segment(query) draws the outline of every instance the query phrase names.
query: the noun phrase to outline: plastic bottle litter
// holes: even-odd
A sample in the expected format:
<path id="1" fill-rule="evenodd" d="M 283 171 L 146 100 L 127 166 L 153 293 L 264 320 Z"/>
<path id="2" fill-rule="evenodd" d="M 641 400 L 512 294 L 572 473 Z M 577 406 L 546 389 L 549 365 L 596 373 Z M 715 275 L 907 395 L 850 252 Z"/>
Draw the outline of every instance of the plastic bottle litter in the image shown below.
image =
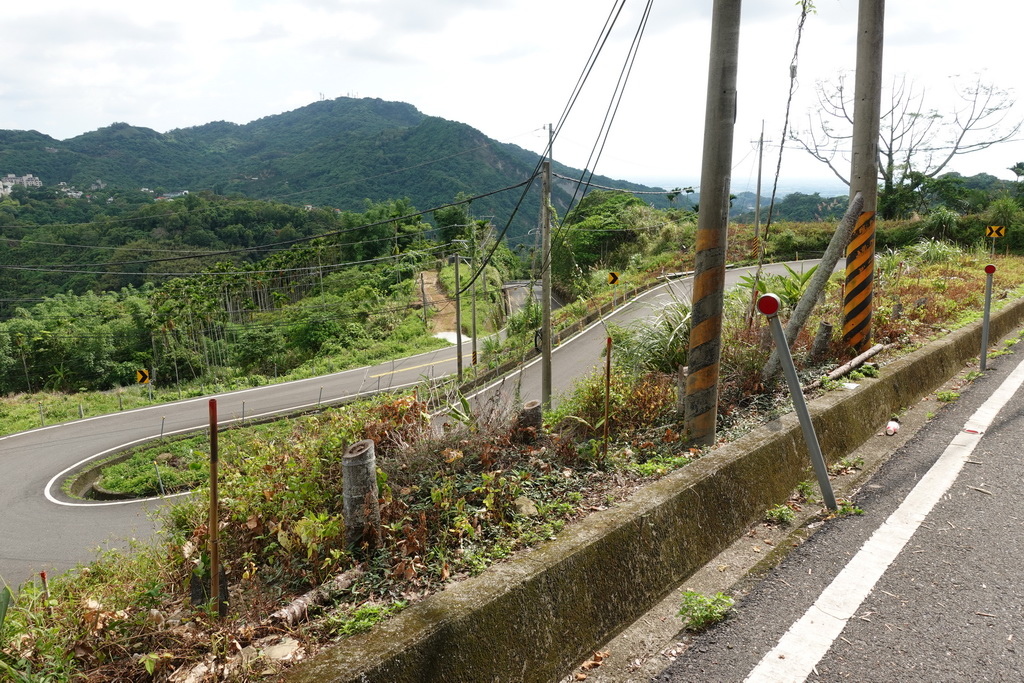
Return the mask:
<path id="1" fill-rule="evenodd" d="M 894 420 L 890 420 L 887 424 L 885 430 L 886 435 L 892 436 L 898 432 L 900 428 L 899 422 Z"/>

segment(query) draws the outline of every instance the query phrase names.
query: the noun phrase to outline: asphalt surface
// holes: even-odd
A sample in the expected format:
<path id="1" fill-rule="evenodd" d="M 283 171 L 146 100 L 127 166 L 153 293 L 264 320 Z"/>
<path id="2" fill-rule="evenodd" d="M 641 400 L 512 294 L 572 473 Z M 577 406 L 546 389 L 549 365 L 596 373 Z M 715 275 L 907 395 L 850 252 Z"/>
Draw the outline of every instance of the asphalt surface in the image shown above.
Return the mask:
<path id="1" fill-rule="evenodd" d="M 1024 573 L 1022 569 L 1024 514 L 1018 498 L 1024 473 L 1021 457 L 1024 429 L 1024 390 L 1008 381 L 1024 382 L 1024 357 L 1020 352 L 990 360 L 986 374 L 963 388 L 959 400 L 940 408 L 936 400 L 936 417 L 888 460 L 853 501 L 865 514 L 831 519 L 738 602 L 733 617 L 698 637 L 655 681 L 772 681 L 1024 681 L 1020 639 L 1024 637 Z M 1010 395 L 990 423 L 979 429 L 983 403 L 998 400 L 1001 391 Z M 942 473 L 948 475 L 949 489 L 936 488 L 933 507 L 917 505 Z M 834 624 L 837 635 L 825 635 Z"/>
<path id="2" fill-rule="evenodd" d="M 448 348 L 374 366 L 298 381 L 165 404 L 61 424 L 0 438 L 0 581 L 15 586 L 36 576 L 39 571 L 60 572 L 91 561 L 103 547 L 128 547 L 134 539 L 150 538 L 157 527 L 151 513 L 163 503 L 159 500 L 98 503 L 71 499 L 60 492 L 63 476 L 94 460 L 157 437 L 195 431 L 209 426 L 209 399 L 218 400 L 218 425 L 275 414 L 307 410 L 377 392 L 403 388 L 456 373 L 456 348 Z M 687 277 L 650 290 L 558 347 L 553 353 L 553 387 L 556 395 L 571 389 L 574 381 L 603 365 L 607 321 L 624 325 L 648 316 L 673 298 L 688 299 L 691 283 Z M 479 407 L 503 412 L 518 402 L 541 398 L 540 364 L 536 361 L 478 392 L 473 397 Z M 749 268 L 727 271 L 727 287 L 734 285 Z M 471 361 L 470 346 L 463 344 L 464 363 Z M 766 272 L 783 272 L 782 264 L 766 266 Z"/>

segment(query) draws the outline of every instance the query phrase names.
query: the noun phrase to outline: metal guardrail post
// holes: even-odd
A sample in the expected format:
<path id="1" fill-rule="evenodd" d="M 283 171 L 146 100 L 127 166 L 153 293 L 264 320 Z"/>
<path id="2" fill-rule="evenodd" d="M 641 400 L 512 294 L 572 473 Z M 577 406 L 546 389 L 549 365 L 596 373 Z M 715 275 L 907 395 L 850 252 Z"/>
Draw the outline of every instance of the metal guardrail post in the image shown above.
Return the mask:
<path id="1" fill-rule="evenodd" d="M 823 498 L 828 508 L 832 510 L 838 509 L 826 466 L 802 390 L 781 322 L 778 318 L 780 303 L 779 297 L 773 294 L 764 294 L 757 301 L 758 310 L 767 317 L 774 342 L 777 348 L 778 356 L 791 393 L 794 409 L 797 414 L 811 461 L 817 477 Z"/>
<path id="2" fill-rule="evenodd" d="M 989 341 L 991 297 L 992 293 L 993 277 L 996 269 L 994 265 L 990 264 L 985 266 L 986 282 L 981 343 L 980 360 L 980 370 L 985 371 L 987 367 L 987 349 Z"/>

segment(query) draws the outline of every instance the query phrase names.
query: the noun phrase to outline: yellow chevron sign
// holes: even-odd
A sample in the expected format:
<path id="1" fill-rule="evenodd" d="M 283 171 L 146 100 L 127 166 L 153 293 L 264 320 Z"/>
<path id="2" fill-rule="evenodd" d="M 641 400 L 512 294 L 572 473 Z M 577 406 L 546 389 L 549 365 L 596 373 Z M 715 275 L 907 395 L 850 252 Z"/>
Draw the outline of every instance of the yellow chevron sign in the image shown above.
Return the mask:
<path id="1" fill-rule="evenodd" d="M 608 272 L 608 285 L 614 285 L 618 283 L 619 274 L 615 272 Z"/>
<path id="2" fill-rule="evenodd" d="M 136 376 L 137 382 L 146 384 L 150 383 L 150 375 L 148 369 L 141 369 L 136 371 Z"/>
<path id="3" fill-rule="evenodd" d="M 986 226 L 986 237 L 990 238 L 1003 237 L 1005 236 L 1006 228 L 1005 226 Z"/>

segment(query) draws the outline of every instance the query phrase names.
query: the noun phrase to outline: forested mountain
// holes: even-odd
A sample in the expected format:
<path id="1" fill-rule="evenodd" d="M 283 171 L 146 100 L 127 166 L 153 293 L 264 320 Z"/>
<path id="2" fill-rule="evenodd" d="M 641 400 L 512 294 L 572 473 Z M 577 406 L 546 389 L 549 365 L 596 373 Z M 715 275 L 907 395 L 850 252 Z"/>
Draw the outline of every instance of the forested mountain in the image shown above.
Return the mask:
<path id="1" fill-rule="evenodd" d="M 120 122 L 61 142 L 36 131 L 0 131 L 0 173 L 35 174 L 49 187 L 64 182 L 86 192 L 91 188 L 134 190 L 144 187 L 159 191 L 210 190 L 219 195 L 237 194 L 301 205 L 327 206 L 345 211 L 364 210 L 367 199 L 376 202 L 405 198 L 421 209 L 443 205 L 460 193 L 473 196 L 520 183 L 531 176 L 539 156 L 515 145 L 496 142 L 468 125 L 425 115 L 409 104 L 366 98 L 341 98 L 313 103 L 299 109 L 240 125 L 222 121 L 162 133 Z M 519 200 L 518 192 L 505 192 L 476 200 L 472 211 L 478 215 L 492 215 L 501 223 L 510 216 Z M 540 208 L 536 193 L 522 206 L 512 233 L 523 233 L 533 227 Z M 563 211 L 569 206 L 572 188 L 565 182 L 555 184 L 552 201 Z M 594 184 L 634 189 L 651 188 L 597 176 Z M 555 172 L 577 178 L 579 171 L 555 164 Z M 668 206 L 666 197 L 650 194 L 650 204 Z"/>

